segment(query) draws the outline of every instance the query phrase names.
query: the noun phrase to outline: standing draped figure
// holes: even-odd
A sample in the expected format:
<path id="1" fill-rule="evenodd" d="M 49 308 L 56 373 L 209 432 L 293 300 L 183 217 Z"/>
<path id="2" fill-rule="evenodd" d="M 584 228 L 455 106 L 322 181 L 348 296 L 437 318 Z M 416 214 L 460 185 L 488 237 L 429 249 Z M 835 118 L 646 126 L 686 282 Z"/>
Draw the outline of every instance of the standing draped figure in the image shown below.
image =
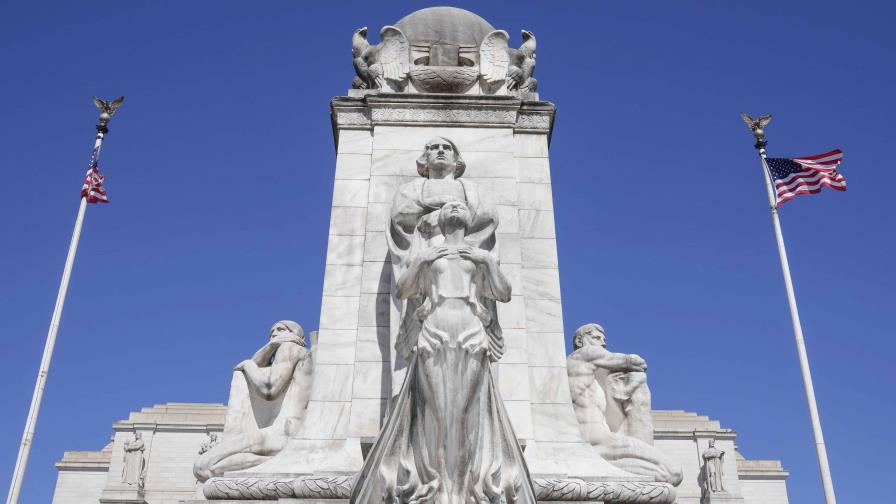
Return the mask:
<path id="1" fill-rule="evenodd" d="M 483 201 L 476 185 L 456 180 L 465 167 L 455 146 L 449 140 L 438 138 L 429 142 L 418 163 L 418 171 L 426 178 L 401 186 L 394 200 L 388 232 L 395 282 L 394 295 L 403 305 L 395 350 L 408 363 L 402 385 L 386 422 L 368 456 L 352 492 L 351 503 L 428 503 L 437 504 L 500 503 L 535 504 L 534 492 L 523 455 L 496 386 L 490 366 L 502 356 L 504 347 L 495 302 L 509 302 L 512 288 L 500 270 L 495 241 L 497 217 L 493 207 Z"/>
<path id="2" fill-rule="evenodd" d="M 144 455 L 145 447 L 145 443 L 140 432 L 135 432 L 133 440 L 124 443 L 124 462 L 122 470 L 121 481 L 129 485 L 137 484 L 138 488 L 142 491 L 145 474 L 145 469 L 146 461 Z"/>
<path id="3" fill-rule="evenodd" d="M 439 211 L 447 201 L 459 201 L 465 203 L 471 214 L 471 224 L 465 240 L 469 245 L 498 254 L 495 232 L 498 224 L 497 211 L 493 204 L 481 194 L 478 185 L 468 180 L 461 179 L 466 167 L 459 151 L 451 140 L 439 137 L 429 141 L 417 161 L 417 170 L 421 177 L 400 187 L 393 200 L 387 234 L 394 279 L 398 280 L 406 270 L 414 256 L 424 249 L 441 243 L 445 240 L 437 223 Z M 422 300 L 418 298 L 401 299 L 400 322 L 395 347 L 399 357 L 406 360 L 414 344 L 413 338 L 420 328 L 419 318 L 414 315 Z M 486 329 L 498 347 L 493 349 L 498 359 L 503 353 L 503 341 L 497 321 L 496 305 L 493 300 L 484 300 L 484 307 L 491 312 L 493 321 Z"/>

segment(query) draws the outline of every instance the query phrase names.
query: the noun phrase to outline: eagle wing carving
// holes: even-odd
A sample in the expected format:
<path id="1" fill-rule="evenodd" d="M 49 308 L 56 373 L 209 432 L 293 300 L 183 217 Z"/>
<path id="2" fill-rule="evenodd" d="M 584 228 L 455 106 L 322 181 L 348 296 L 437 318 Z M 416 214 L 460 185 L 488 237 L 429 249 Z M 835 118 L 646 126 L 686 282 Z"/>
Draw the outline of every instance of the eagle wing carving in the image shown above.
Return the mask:
<path id="1" fill-rule="evenodd" d="M 505 81 L 510 61 L 508 50 L 509 36 L 507 32 L 502 30 L 495 30 L 486 35 L 480 47 L 480 73 L 482 77 L 487 83 L 500 85 Z"/>
<path id="2" fill-rule="evenodd" d="M 400 29 L 393 26 L 384 26 L 380 33 L 381 41 L 377 48 L 377 63 L 380 67 L 377 77 L 391 81 L 402 81 L 406 78 L 409 71 L 410 63 L 410 45 L 407 39 Z"/>

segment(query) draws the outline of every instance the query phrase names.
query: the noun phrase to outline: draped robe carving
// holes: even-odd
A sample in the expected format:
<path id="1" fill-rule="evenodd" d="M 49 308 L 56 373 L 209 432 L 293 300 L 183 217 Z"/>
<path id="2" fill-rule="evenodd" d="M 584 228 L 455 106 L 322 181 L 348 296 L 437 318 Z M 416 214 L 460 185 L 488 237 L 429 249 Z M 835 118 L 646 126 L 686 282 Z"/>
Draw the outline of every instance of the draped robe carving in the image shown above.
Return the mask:
<path id="1" fill-rule="evenodd" d="M 390 246 L 398 250 L 392 259 L 397 272 L 395 294 L 403 303 L 401 326 L 396 348 L 408 362 L 407 372 L 391 413 L 367 459 L 352 493 L 352 503 L 416 503 L 465 504 L 473 502 L 535 504 L 534 492 L 520 448 L 491 373 L 491 362 L 497 361 L 503 352 L 503 342 L 497 318 L 496 303 L 509 301 L 512 290 L 500 270 L 495 249 L 494 231 L 498 219 L 481 200 L 474 184 L 463 184 L 466 202 L 426 200 L 422 181 L 405 185 L 395 199 L 389 233 Z M 470 211 L 467 202 L 479 211 Z"/>
<path id="2" fill-rule="evenodd" d="M 481 196 L 477 183 L 462 179 L 452 180 L 460 188 L 460 196 L 440 194 L 428 195 L 428 186 L 440 181 L 431 181 L 425 177 L 408 183 L 400 187 L 393 201 L 387 234 L 394 279 L 400 278 L 413 257 L 422 249 L 442 243 L 444 239 L 437 225 L 438 212 L 447 200 L 456 200 L 464 202 L 470 210 L 472 222 L 465 240 L 471 245 L 497 254 L 498 250 L 495 233 L 498 223 L 497 211 L 492 203 Z M 395 346 L 399 356 L 406 360 L 414 343 L 410 340 L 419 330 L 419 320 L 413 315 L 420 306 L 421 298 L 401 299 L 400 325 Z M 483 304 L 492 314 L 494 323 L 486 328 L 497 347 L 493 349 L 498 359 L 503 353 L 503 341 L 497 321 L 497 310 L 494 300 L 484 299 Z"/>

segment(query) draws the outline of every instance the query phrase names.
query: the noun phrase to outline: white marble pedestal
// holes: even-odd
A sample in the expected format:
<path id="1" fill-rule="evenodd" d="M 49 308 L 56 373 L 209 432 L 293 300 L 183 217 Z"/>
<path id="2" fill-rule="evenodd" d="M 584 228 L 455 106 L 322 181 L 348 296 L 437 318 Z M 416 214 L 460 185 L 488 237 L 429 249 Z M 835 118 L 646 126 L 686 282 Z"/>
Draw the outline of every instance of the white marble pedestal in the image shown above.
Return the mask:
<path id="1" fill-rule="evenodd" d="M 704 495 L 701 501 L 701 504 L 745 504 L 745 500 L 741 496 L 725 492 L 721 492 L 719 493 L 712 493 Z"/>

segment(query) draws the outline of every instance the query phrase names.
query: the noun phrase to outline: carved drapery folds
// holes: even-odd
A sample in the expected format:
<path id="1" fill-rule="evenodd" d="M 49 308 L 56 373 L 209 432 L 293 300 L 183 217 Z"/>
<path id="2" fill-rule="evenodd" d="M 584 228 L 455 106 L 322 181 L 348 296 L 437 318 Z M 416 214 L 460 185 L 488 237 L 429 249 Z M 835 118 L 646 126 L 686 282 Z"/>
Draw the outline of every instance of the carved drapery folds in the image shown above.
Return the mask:
<path id="1" fill-rule="evenodd" d="M 441 136 L 428 140 L 416 164 L 420 178 L 400 186 L 393 200 L 386 235 L 395 280 L 391 295 L 401 302 L 400 322 L 394 346 L 397 354 L 407 365 L 402 385 L 376 443 L 371 449 L 352 492 L 352 504 L 433 502 L 444 503 L 482 502 L 536 503 L 522 451 L 494 381 L 490 365 L 504 354 L 504 342 L 496 307 L 511 300 L 511 285 L 500 269 L 495 232 L 499 222 L 496 208 L 474 182 L 461 178 L 467 167 L 455 142 Z"/>
<path id="2" fill-rule="evenodd" d="M 518 48 L 509 47 L 509 34 L 503 30 L 494 30 L 487 34 L 478 47 L 468 48 L 459 45 L 444 43 L 418 44 L 411 40 L 397 26 L 384 26 L 380 33 L 381 42 L 372 46 L 367 40 L 367 26 L 355 30 L 352 39 L 353 63 L 356 75 L 352 83 L 352 88 L 396 92 L 504 95 L 518 95 L 522 93 L 534 93 L 537 89 L 537 82 L 534 76 L 536 57 L 536 40 L 533 32 L 522 30 L 522 45 Z"/>
<path id="3" fill-rule="evenodd" d="M 129 485 L 136 485 L 139 492 L 143 492 L 146 472 L 145 443 L 140 432 L 135 432 L 133 440 L 124 443 L 124 454 L 121 481 Z"/>
<path id="4" fill-rule="evenodd" d="M 715 440 L 710 439 L 708 448 L 703 452 L 701 456 L 703 460 L 702 477 L 703 477 L 702 486 L 704 494 L 718 493 L 722 493 L 726 491 L 723 483 L 723 459 L 725 452 L 715 447 Z"/>

